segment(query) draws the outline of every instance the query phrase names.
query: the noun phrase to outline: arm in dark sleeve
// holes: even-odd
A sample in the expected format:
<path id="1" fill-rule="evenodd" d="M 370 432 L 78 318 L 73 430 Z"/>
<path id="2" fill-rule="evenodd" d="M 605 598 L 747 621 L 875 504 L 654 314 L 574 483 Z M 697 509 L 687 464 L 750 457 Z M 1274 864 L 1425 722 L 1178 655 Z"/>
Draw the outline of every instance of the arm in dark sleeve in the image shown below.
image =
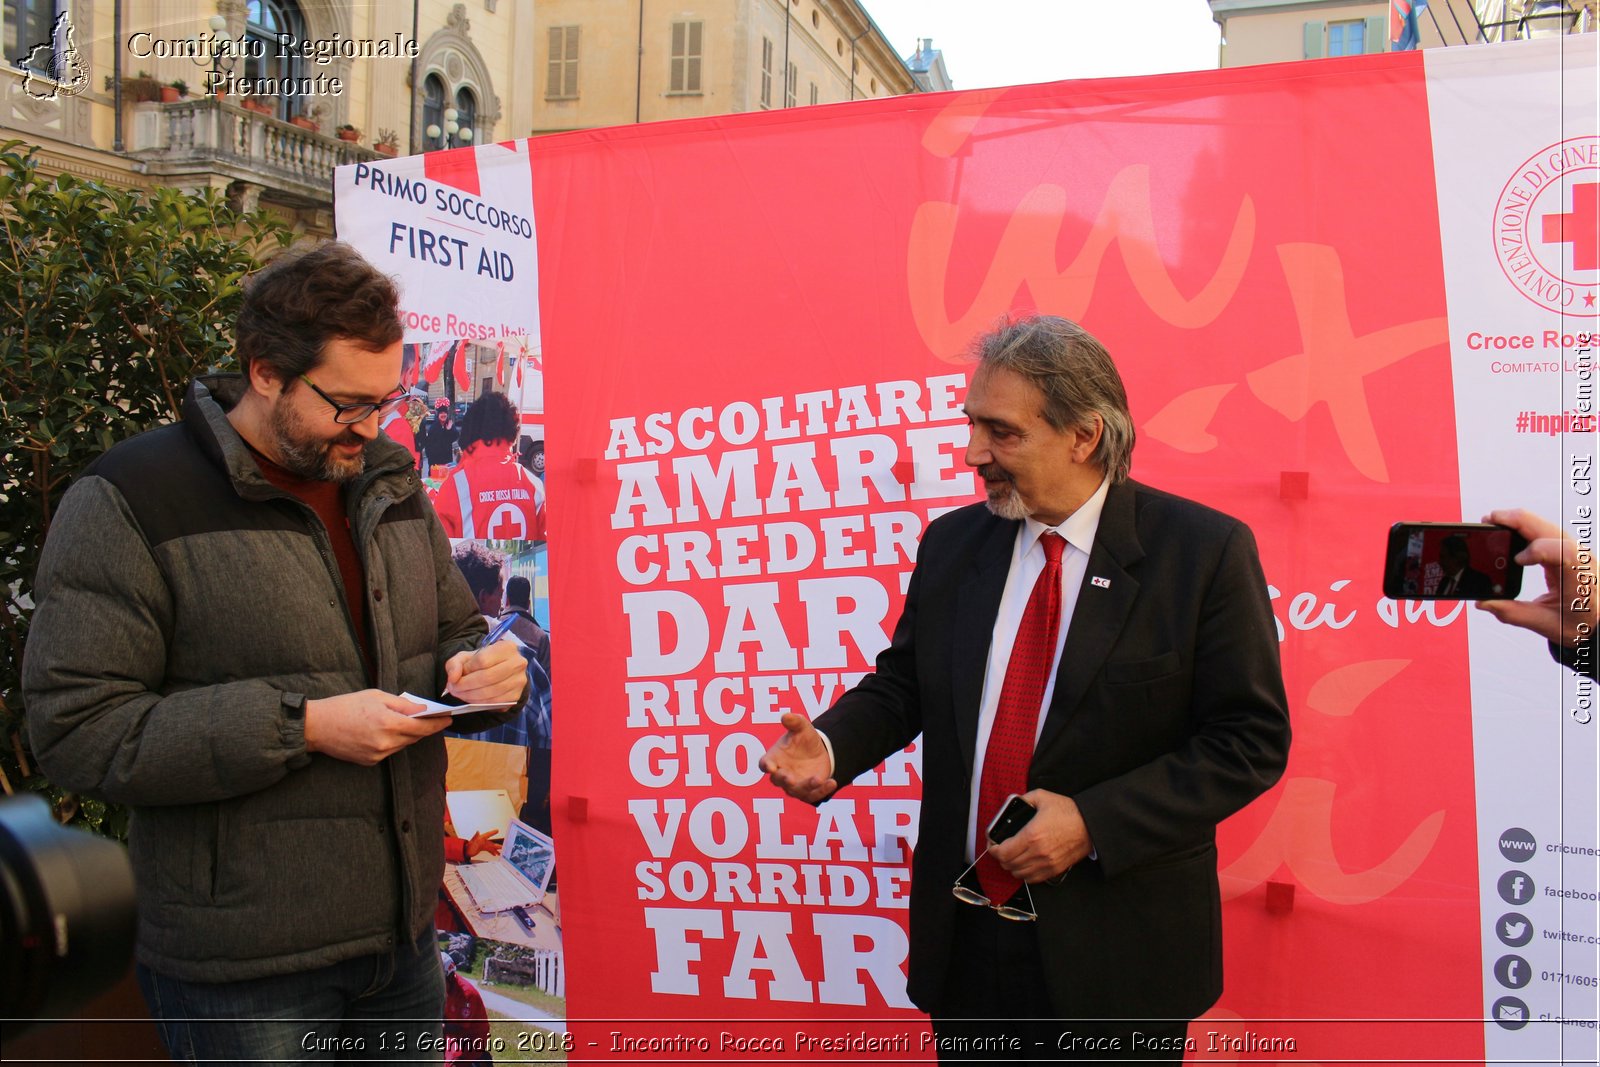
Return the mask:
<path id="1" fill-rule="evenodd" d="M 133 805 L 200 803 L 252 793 L 270 786 L 307 761 L 303 718 L 291 715 L 282 703 L 283 692 L 261 680 L 242 680 L 163 693 L 174 607 L 167 584 L 122 495 L 106 480 L 90 476 L 79 480 L 65 495 L 53 521 L 35 582 L 36 610 L 31 621 L 22 674 L 30 745 L 44 770 L 58 786 Z"/>
<path id="2" fill-rule="evenodd" d="M 814 721 L 814 726 L 826 736 L 835 756 L 834 778 L 842 788 L 853 779 L 911 743 L 922 732 L 922 712 L 919 693 L 915 642 L 921 573 L 920 566 L 912 572 L 902 612 L 889 646 L 878 655 L 874 670 Z M 926 540 L 919 550 L 919 560 L 925 558 Z"/>
<path id="3" fill-rule="evenodd" d="M 1586 639 L 1571 648 L 1551 641 L 1549 647 L 1552 658 L 1572 670 L 1593 680 L 1600 680 L 1597 676 L 1597 651 L 1595 638 L 1592 634 Z"/>

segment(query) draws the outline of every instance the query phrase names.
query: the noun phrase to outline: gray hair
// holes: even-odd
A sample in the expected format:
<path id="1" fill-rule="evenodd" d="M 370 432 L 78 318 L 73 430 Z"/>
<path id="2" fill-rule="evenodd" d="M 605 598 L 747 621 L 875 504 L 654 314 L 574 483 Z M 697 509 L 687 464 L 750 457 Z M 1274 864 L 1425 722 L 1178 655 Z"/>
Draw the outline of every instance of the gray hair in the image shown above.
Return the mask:
<path id="1" fill-rule="evenodd" d="M 974 342 L 972 353 L 980 372 L 1002 368 L 1019 376 L 1036 386 L 1046 398 L 1042 415 L 1049 425 L 1060 431 L 1091 427 L 1090 414 L 1099 415 L 1103 432 L 1091 460 L 1108 473 L 1113 483 L 1127 479 L 1135 440 L 1135 432 L 1122 379 L 1105 347 L 1081 326 L 1059 316 L 1037 315 L 1006 321 Z"/>

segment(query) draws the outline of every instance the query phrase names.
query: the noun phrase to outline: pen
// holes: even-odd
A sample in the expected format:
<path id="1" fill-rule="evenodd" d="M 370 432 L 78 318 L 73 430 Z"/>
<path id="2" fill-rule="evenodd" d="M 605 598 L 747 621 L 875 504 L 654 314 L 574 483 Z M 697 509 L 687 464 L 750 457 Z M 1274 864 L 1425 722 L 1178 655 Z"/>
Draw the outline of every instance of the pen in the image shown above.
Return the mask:
<path id="1" fill-rule="evenodd" d="M 479 643 L 478 648 L 485 648 L 491 645 L 507 634 L 517 619 L 516 614 L 511 614 L 500 620 L 489 632 L 483 640 Z"/>

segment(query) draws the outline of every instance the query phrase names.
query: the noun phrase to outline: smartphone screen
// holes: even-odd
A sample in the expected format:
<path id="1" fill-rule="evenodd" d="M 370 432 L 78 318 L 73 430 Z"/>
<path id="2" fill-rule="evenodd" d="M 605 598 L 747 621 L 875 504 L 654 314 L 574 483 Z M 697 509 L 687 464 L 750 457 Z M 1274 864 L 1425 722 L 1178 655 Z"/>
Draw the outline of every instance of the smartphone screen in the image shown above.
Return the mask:
<path id="1" fill-rule="evenodd" d="M 1472 600 L 1517 598 L 1521 590 L 1522 568 L 1513 558 L 1526 547 L 1527 541 L 1511 528 L 1489 524 L 1400 522 L 1390 528 L 1382 592 L 1390 598 L 1416 600 Z"/>

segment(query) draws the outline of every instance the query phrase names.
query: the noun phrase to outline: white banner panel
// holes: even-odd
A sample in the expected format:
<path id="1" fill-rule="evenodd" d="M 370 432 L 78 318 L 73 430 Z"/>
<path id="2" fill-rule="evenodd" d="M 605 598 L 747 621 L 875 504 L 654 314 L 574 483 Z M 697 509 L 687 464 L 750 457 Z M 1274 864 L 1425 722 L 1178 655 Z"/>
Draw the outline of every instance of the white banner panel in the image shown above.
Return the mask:
<path id="1" fill-rule="evenodd" d="M 1523 507 L 1564 522 L 1590 553 L 1594 544 L 1595 338 L 1600 281 L 1600 123 L 1597 118 L 1595 34 L 1483 47 L 1436 49 L 1425 54 L 1437 174 L 1464 518 L 1474 522 L 1494 508 Z M 1600 725 L 1595 722 L 1595 684 L 1554 663 L 1537 637 L 1469 611 L 1483 942 L 1486 1058 L 1492 1062 L 1595 1062 L 1600 963 L 1596 807 Z M 1544 588 L 1541 570 L 1525 573 L 1524 599 Z"/>

